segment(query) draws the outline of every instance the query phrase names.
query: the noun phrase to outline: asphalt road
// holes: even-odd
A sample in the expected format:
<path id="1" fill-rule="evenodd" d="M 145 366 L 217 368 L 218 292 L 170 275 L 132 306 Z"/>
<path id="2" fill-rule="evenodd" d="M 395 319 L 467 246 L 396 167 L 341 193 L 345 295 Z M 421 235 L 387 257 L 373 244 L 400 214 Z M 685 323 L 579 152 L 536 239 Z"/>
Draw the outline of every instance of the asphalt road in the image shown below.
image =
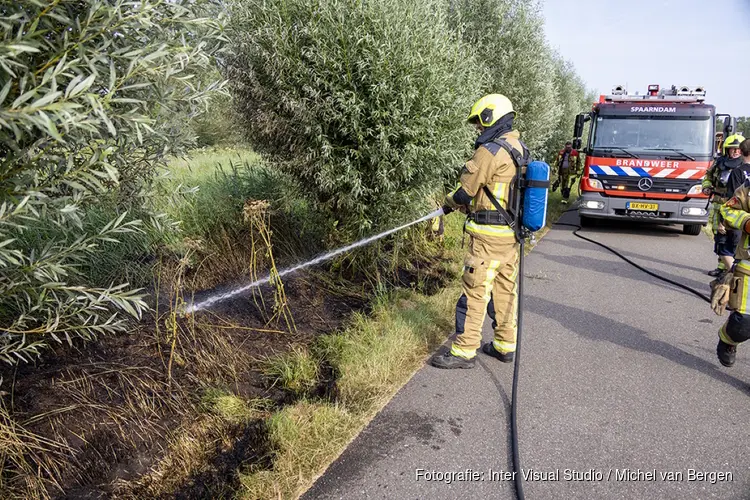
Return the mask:
<path id="1" fill-rule="evenodd" d="M 549 233 L 526 260 L 526 288 L 519 405 L 520 452 L 524 472 L 538 474 L 524 483 L 526 499 L 750 499 L 750 345 L 739 348 L 737 364 L 729 369 L 721 366 L 715 356 L 718 328 L 725 317 L 716 317 L 705 302 L 682 290 L 644 274 L 603 249 L 574 237 L 571 228 L 559 227 Z M 509 437 L 509 414 L 512 368 L 480 353 L 475 370 L 443 371 L 426 365 L 395 397 L 303 497 L 307 499 L 410 498 L 448 499 L 459 498 L 514 498 Z M 617 225 L 580 231 L 585 235 L 614 247 L 642 266 L 708 294 L 706 270 L 716 267 L 710 241 L 704 236 L 683 236 L 678 228 Z M 696 474 L 730 472 L 732 478 L 702 477 Z M 578 222 L 574 213 L 565 215 L 564 222 Z M 492 336 L 485 324 L 485 340 Z"/>

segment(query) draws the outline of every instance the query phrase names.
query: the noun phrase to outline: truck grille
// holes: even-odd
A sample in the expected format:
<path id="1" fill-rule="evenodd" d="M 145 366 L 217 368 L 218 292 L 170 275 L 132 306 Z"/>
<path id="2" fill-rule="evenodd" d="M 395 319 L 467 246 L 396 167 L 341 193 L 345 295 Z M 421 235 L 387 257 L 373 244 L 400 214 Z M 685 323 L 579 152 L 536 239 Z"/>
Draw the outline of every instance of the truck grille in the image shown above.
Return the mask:
<path id="1" fill-rule="evenodd" d="M 617 186 L 624 186 L 626 191 L 653 193 L 682 194 L 686 194 L 692 186 L 701 183 L 693 179 L 676 179 L 656 178 L 652 177 L 653 185 L 648 191 L 643 191 L 637 186 L 642 177 L 620 176 L 597 176 L 591 175 L 601 181 L 606 190 L 617 190 Z"/>

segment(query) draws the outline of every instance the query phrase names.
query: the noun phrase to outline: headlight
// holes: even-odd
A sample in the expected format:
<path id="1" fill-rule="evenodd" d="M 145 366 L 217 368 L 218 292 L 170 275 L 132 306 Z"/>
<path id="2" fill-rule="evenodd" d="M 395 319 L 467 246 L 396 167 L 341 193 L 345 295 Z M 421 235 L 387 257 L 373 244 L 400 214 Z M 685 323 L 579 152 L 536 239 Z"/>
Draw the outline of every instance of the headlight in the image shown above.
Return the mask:
<path id="1" fill-rule="evenodd" d="M 707 214 L 707 212 L 705 209 L 696 207 L 690 207 L 688 208 L 683 208 L 681 212 L 683 216 L 703 216 Z"/>
<path id="2" fill-rule="evenodd" d="M 599 180 L 590 178 L 589 177 L 588 182 L 590 187 L 594 189 L 604 190 L 602 183 Z"/>
<path id="3" fill-rule="evenodd" d="M 583 208 L 600 210 L 604 208 L 605 203 L 601 201 L 590 200 L 585 202 L 582 204 Z"/>
<path id="4" fill-rule="evenodd" d="M 688 196 L 701 194 L 703 189 L 702 185 L 698 184 L 691 187 L 687 194 Z"/>

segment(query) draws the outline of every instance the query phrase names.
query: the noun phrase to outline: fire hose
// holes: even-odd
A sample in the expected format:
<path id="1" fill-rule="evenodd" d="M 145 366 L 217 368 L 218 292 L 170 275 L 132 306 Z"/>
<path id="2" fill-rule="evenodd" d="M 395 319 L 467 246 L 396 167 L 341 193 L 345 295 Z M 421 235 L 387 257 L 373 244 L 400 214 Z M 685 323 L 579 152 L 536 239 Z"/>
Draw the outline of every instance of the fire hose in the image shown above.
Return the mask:
<path id="1" fill-rule="evenodd" d="M 712 302 L 710 298 L 704 294 L 688 286 L 662 276 L 655 272 L 649 270 L 643 267 L 626 257 L 616 250 L 602 243 L 578 234 L 578 231 L 582 230 L 581 226 L 576 224 L 562 223 L 556 223 L 555 225 L 571 227 L 577 228 L 573 231 L 573 235 L 583 240 L 603 248 L 612 253 L 627 263 L 641 271 L 655 278 L 670 284 L 684 290 L 709 303 Z"/>

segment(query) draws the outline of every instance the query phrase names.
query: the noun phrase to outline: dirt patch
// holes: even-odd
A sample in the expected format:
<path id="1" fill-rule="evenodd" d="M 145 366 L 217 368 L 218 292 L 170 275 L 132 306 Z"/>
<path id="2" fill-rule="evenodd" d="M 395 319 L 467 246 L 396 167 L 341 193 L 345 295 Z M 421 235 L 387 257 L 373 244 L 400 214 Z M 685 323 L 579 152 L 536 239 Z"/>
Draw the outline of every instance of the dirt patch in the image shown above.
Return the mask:
<path id="1" fill-rule="evenodd" d="M 426 262 L 415 262 L 411 269 L 400 269 L 398 272 L 398 285 L 405 288 L 410 288 L 419 290 L 424 295 L 431 296 L 439 292 L 445 285 L 446 281 L 451 275 L 450 267 L 453 262 L 450 258 L 436 257 Z"/>
<path id="2" fill-rule="evenodd" d="M 240 487 L 237 469 L 252 467 L 266 469 L 271 467 L 270 450 L 265 423 L 259 419 L 254 422 L 235 424 L 223 430 L 220 440 L 217 436 L 200 436 L 213 441 L 211 458 L 202 463 L 199 468 L 182 481 L 182 483 L 171 492 L 154 495 L 153 491 L 161 488 L 152 483 L 160 478 L 151 478 L 136 484 L 128 490 L 127 496 L 134 498 L 166 498 L 182 499 L 229 498 Z"/>
<path id="3" fill-rule="evenodd" d="M 288 305 L 297 330 L 291 332 L 283 321 L 266 322 L 273 313 L 273 297 L 269 288 L 223 303 L 212 309 L 172 323 L 163 306 L 161 316 L 149 318 L 133 334 L 102 338 L 99 342 L 50 351 L 35 365 L 20 365 L 16 370 L 0 369 L 7 393 L 2 399 L 12 419 L 28 431 L 65 446 L 64 453 L 27 453 L 28 471 L 3 466 L 3 498 L 28 497 L 27 481 L 37 482 L 37 488 L 60 498 L 102 498 L 130 490 L 124 486 L 150 470 L 167 451 L 170 433 L 199 412 L 200 396 L 207 386 L 224 387 L 242 399 L 268 399 L 274 408 L 293 402 L 296 397 L 270 384 L 260 371 L 261 359 L 286 352 L 294 345 L 306 344 L 319 335 L 341 328 L 352 312 L 366 310 L 367 303 L 356 285 L 339 283 L 335 287 L 312 274 L 301 274 L 285 281 Z M 237 485 L 234 475 L 240 466 L 264 456 L 262 425 L 253 424 L 228 427 L 208 462 L 212 464 L 175 492 L 181 498 L 203 498 Z M 328 397 L 335 391 L 335 372 L 325 366 L 317 396 Z"/>

